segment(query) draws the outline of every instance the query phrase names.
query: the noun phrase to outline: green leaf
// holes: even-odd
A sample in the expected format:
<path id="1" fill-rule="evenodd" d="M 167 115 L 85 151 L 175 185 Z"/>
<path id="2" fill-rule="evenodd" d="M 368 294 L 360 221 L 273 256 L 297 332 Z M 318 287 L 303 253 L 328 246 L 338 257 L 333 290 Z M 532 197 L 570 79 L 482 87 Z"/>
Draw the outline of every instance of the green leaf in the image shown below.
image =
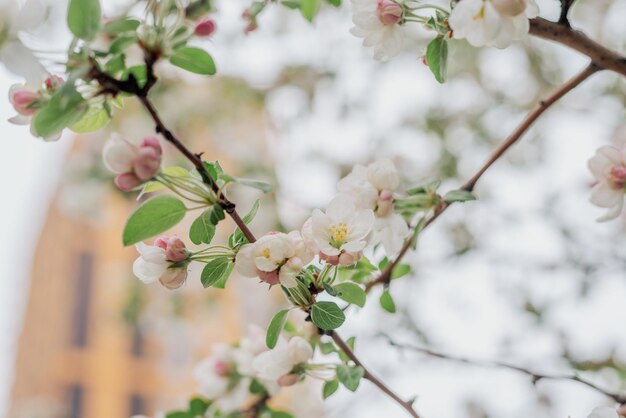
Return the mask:
<path id="1" fill-rule="evenodd" d="M 123 52 L 127 48 L 137 42 L 137 35 L 133 34 L 128 34 L 126 35 L 122 35 L 117 37 L 111 44 L 109 48 L 109 53 L 113 54 L 117 54 Z"/>
<path id="2" fill-rule="evenodd" d="M 471 192 L 463 190 L 454 190 L 447 192 L 443 198 L 447 203 L 458 202 L 464 202 L 469 201 L 476 200 L 476 196 L 471 193 Z"/>
<path id="3" fill-rule="evenodd" d="M 113 34 L 127 32 L 135 31 L 140 24 L 139 20 L 127 18 L 115 20 L 108 23 L 103 27 L 103 31 L 107 33 Z"/>
<path id="4" fill-rule="evenodd" d="M 395 303 L 391 295 L 388 290 L 385 290 L 382 294 L 379 301 L 382 308 L 386 311 L 390 313 L 394 313 L 396 312 L 396 308 Z"/>
<path id="5" fill-rule="evenodd" d="M 80 120 L 89 108 L 87 101 L 78 93 L 73 85 L 67 83 L 51 97 L 50 101 L 37 111 L 34 118 L 34 129 L 37 134 L 44 138 L 51 137 L 59 133 L 65 128 Z"/>
<path id="6" fill-rule="evenodd" d="M 324 382 L 322 393 L 323 393 L 323 399 L 326 399 L 332 395 L 336 392 L 339 386 L 339 382 L 336 378 L 332 380 Z"/>
<path id="7" fill-rule="evenodd" d="M 131 245 L 164 232 L 174 226 L 182 220 L 187 210 L 182 201 L 177 198 L 172 196 L 165 195 L 154 197 L 148 200 L 135 210 L 126 223 L 123 234 L 123 242 L 125 246 Z"/>
<path id="8" fill-rule="evenodd" d="M 268 193 L 272 191 L 272 185 L 266 182 L 248 179 L 236 178 L 235 181 L 243 185 L 260 190 L 264 193 Z"/>
<path id="9" fill-rule="evenodd" d="M 147 80 L 147 70 L 146 66 L 142 64 L 142 65 L 131 66 L 125 70 L 121 76 L 122 80 L 128 80 L 132 74 L 140 88 L 143 87 Z"/>
<path id="10" fill-rule="evenodd" d="M 190 228 L 189 233 L 189 237 L 192 242 L 197 245 L 204 243 L 209 244 L 213 238 L 215 234 L 216 229 L 215 225 L 211 221 L 212 209 L 208 209 L 195 219 Z"/>
<path id="11" fill-rule="evenodd" d="M 229 245 L 232 249 L 236 247 L 245 240 L 247 241 L 242 231 L 237 227 L 233 234 L 229 238 Z M 253 220 L 257 213 L 261 202 L 257 199 L 247 214 L 242 218 L 243 222 L 247 225 Z"/>
<path id="12" fill-rule="evenodd" d="M 170 58 L 170 62 L 174 65 L 193 73 L 205 75 L 212 75 L 216 73 L 216 69 L 215 64 L 210 54 L 208 54 L 205 50 L 194 47 L 182 47 L 175 51 L 173 55 Z"/>
<path id="13" fill-rule="evenodd" d="M 286 323 L 289 311 L 288 309 L 283 309 L 274 315 L 268 326 L 267 330 L 266 339 L 266 344 L 268 348 L 273 349 L 276 345 L 278 341 L 280 335 Z"/>
<path id="14" fill-rule="evenodd" d="M 320 0 L 301 0 L 301 4 L 300 7 L 301 13 L 304 17 L 306 19 L 310 22 L 312 22 L 319 9 L 320 5 Z"/>
<path id="15" fill-rule="evenodd" d="M 252 379 L 251 384 L 250 382 L 249 389 L 250 393 L 257 395 L 263 395 L 267 393 L 267 391 L 265 387 L 256 379 Z"/>
<path id="16" fill-rule="evenodd" d="M 447 67 L 448 46 L 446 40 L 440 36 L 435 38 L 428 44 L 426 52 L 426 61 L 431 71 L 434 75 L 436 80 L 440 83 L 444 82 L 446 77 Z"/>
<path id="17" fill-rule="evenodd" d="M 364 290 L 359 286 L 355 283 L 345 282 L 346 283 L 341 283 L 334 286 L 334 289 L 339 292 L 338 297 L 349 303 L 355 304 L 360 307 L 363 307 L 366 301 L 366 294 Z"/>
<path id="18" fill-rule="evenodd" d="M 312 306 L 311 315 L 312 320 L 315 325 L 324 330 L 332 330 L 337 328 L 342 325 L 345 320 L 345 313 L 333 302 L 324 301 L 316 303 Z"/>
<path id="19" fill-rule="evenodd" d="M 101 9 L 99 0 L 70 0 L 68 9 L 67 20 L 68 26 L 70 30 L 76 37 L 89 41 L 95 38 L 100 28 L 101 18 Z"/>
<path id="20" fill-rule="evenodd" d="M 334 353 L 338 351 L 337 347 L 331 342 L 320 342 L 319 347 L 322 354 L 327 354 Z"/>
<path id="21" fill-rule="evenodd" d="M 352 367 L 345 365 L 338 365 L 336 368 L 336 372 L 338 380 L 349 390 L 353 392 L 356 391 L 364 374 L 364 369 L 359 366 Z"/>
<path id="22" fill-rule="evenodd" d="M 88 111 L 84 114 L 82 118 L 69 127 L 74 133 L 88 133 L 97 131 L 107 125 L 111 118 L 105 108 L 100 105 L 102 104 L 95 104 L 90 106 Z"/>
<path id="23" fill-rule="evenodd" d="M 289 0 L 284 0 L 280 3 L 283 5 L 291 9 L 299 9 L 301 5 L 301 2 L 298 0 L 299 1 Z"/>
<path id="24" fill-rule="evenodd" d="M 232 260 L 227 257 L 218 257 L 208 262 L 201 273 L 201 282 L 204 287 L 207 288 L 212 286 L 218 288 L 223 288 L 225 283 L 230 275 L 233 265 Z"/>
<path id="25" fill-rule="evenodd" d="M 338 293 L 329 283 L 325 282 L 322 283 L 324 289 L 329 295 L 333 296 L 337 296 L 338 294 Z"/>
<path id="26" fill-rule="evenodd" d="M 171 412 L 167 414 L 166 413 L 166 418 L 193 418 L 195 417 L 191 417 L 188 412 L 184 411 L 174 411 L 176 412 Z"/>
<path id="27" fill-rule="evenodd" d="M 204 416 L 207 410 L 210 405 L 210 403 L 202 399 L 198 398 L 194 398 L 189 401 L 189 411 L 193 417 L 199 417 Z"/>
<path id="28" fill-rule="evenodd" d="M 411 271 L 411 266 L 407 264 L 398 264 L 393 270 L 391 274 L 391 278 L 392 280 L 400 278 L 410 273 Z"/>
<path id="29" fill-rule="evenodd" d="M 327 0 L 327 2 L 331 5 L 335 7 L 340 7 L 342 2 L 342 0 Z"/>

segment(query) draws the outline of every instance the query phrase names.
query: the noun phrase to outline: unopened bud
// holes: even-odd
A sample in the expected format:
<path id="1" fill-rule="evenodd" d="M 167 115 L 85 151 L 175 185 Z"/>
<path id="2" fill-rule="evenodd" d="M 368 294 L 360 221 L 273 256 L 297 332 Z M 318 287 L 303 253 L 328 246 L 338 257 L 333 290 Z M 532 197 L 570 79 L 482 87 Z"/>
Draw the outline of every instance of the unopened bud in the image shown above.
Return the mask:
<path id="1" fill-rule="evenodd" d="M 195 35 L 203 37 L 207 37 L 212 35 L 216 31 L 216 26 L 215 22 L 211 19 L 205 19 L 198 23 L 195 27 L 194 31 Z"/>
<path id="2" fill-rule="evenodd" d="M 129 192 L 137 187 L 142 184 L 142 180 L 137 177 L 134 173 L 123 173 L 115 176 L 114 182 L 119 189 L 124 192 Z"/>
<path id="3" fill-rule="evenodd" d="M 14 108 L 20 115 L 27 116 L 31 116 L 36 113 L 36 109 L 30 107 L 39 97 L 38 93 L 33 91 L 26 88 L 13 88 L 10 93 L 10 101 Z"/>
<path id="4" fill-rule="evenodd" d="M 45 80 L 45 86 L 47 90 L 52 91 L 61 86 L 64 82 L 63 78 L 60 77 L 55 75 L 52 75 Z"/>
<path id="5" fill-rule="evenodd" d="M 133 161 L 133 170 L 137 177 L 143 181 L 149 180 L 159 172 L 161 164 L 161 157 L 155 148 L 150 146 L 140 147 L 137 157 Z"/>
<path id="6" fill-rule="evenodd" d="M 176 237 L 171 237 L 167 243 L 166 252 L 166 258 L 171 261 L 176 262 L 186 260 L 189 256 L 186 250 L 186 247 L 184 243 L 180 238 Z"/>
<path id="7" fill-rule="evenodd" d="M 267 272 L 259 270 L 258 273 L 259 277 L 262 281 L 271 285 L 275 285 L 279 283 L 279 275 L 277 271 L 276 270 L 269 272 Z"/>
<path id="8" fill-rule="evenodd" d="M 300 376 L 296 374 L 288 374 L 281 376 L 278 380 L 278 385 L 282 387 L 285 387 L 292 386 L 297 383 L 300 379 Z"/>
<path id="9" fill-rule="evenodd" d="M 402 6 L 394 2 L 387 0 L 378 0 L 377 10 L 377 14 L 380 21 L 385 25 L 393 25 L 397 24 L 401 21 L 403 12 Z"/>

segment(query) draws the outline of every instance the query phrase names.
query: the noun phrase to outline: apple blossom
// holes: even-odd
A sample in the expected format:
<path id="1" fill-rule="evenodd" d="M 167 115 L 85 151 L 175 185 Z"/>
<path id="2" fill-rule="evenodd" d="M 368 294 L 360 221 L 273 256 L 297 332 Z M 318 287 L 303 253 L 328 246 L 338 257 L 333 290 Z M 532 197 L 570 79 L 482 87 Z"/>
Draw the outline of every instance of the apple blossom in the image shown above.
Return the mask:
<path id="1" fill-rule="evenodd" d="M 293 231 L 288 234 L 277 232 L 266 234 L 254 243 L 245 245 L 238 251 L 235 262 L 236 267 L 239 273 L 247 277 L 258 277 L 263 281 L 271 285 L 280 283 L 288 288 L 296 286 L 296 277 L 304 266 L 312 261 L 314 254 L 305 244 L 298 231 Z"/>
<path id="2" fill-rule="evenodd" d="M 288 342 L 283 339 L 279 340 L 277 346 L 273 349 L 260 354 L 253 360 L 253 365 L 259 378 L 270 381 L 276 382 L 281 386 L 290 386 L 296 383 L 300 380 L 300 376 L 306 372 L 306 365 L 313 355 L 313 350 L 309 342 L 300 336 L 296 336 L 291 338 Z"/>
<path id="3" fill-rule="evenodd" d="M 363 46 L 374 48 L 374 58 L 378 60 L 388 60 L 399 54 L 403 46 L 404 40 L 404 34 L 403 29 L 400 25 L 403 18 L 403 10 L 401 5 L 389 0 L 351 0 L 353 15 L 352 20 L 355 26 L 349 31 L 354 35 L 363 39 Z"/>
<path id="4" fill-rule="evenodd" d="M 118 174 L 115 179 L 115 184 L 123 191 L 127 192 L 132 190 L 153 177 L 160 171 L 162 150 L 158 139 L 153 137 L 145 137 L 139 147 L 117 134 L 113 134 L 109 140 L 105 143 L 103 150 L 103 157 L 105 165 L 113 172 Z"/>
<path id="5" fill-rule="evenodd" d="M 32 52 L 22 43 L 19 34 L 35 29 L 44 21 L 46 13 L 46 7 L 37 0 L 28 0 L 22 4 L 14 0 L 0 0 L 0 60 L 9 71 L 24 77 L 29 84 L 36 84 L 47 72 Z"/>
<path id="6" fill-rule="evenodd" d="M 592 411 L 588 416 L 588 418 L 619 418 L 619 416 L 615 408 L 613 408 L 604 406 L 602 407 L 597 407 L 592 410 Z"/>
<path id="7" fill-rule="evenodd" d="M 318 251 L 321 258 L 328 260 L 331 264 L 350 265 L 355 263 L 360 257 L 360 253 L 367 244 L 367 238 L 372 228 L 374 221 L 374 212 L 369 209 L 358 209 L 353 198 L 346 195 L 338 195 L 329 204 L 326 212 L 316 209 L 312 214 L 310 227 L 303 228 L 303 234 L 310 235 L 304 239 L 308 242 L 312 242 L 314 246 L 311 250 Z"/>
<path id="8" fill-rule="evenodd" d="M 136 244 L 136 248 L 140 255 L 133 264 L 133 272 L 143 283 L 152 283 L 158 280 L 163 286 L 169 289 L 177 289 L 183 285 L 187 277 L 187 268 L 189 255 L 186 251 L 184 243 L 177 237 L 161 237 L 156 240 L 152 246 L 141 243 Z"/>
<path id="9" fill-rule="evenodd" d="M 396 253 L 400 250 L 409 231 L 408 225 L 402 216 L 393 211 L 393 192 L 397 190 L 400 184 L 400 177 L 396 168 L 392 161 L 388 159 L 380 159 L 366 166 L 356 165 L 350 174 L 338 182 L 338 188 L 340 192 L 353 197 L 359 209 L 372 209 L 376 216 L 373 229 L 373 243 L 381 242 L 388 256 Z"/>
<path id="10" fill-rule="evenodd" d="M 598 221 L 607 221 L 618 217 L 623 208 L 626 189 L 626 147 L 621 149 L 611 146 L 603 146 L 597 150 L 596 154 L 588 162 L 588 166 L 597 183 L 594 185 L 590 199 L 592 203 L 600 207 L 609 208 L 609 211 L 603 216 L 598 219 Z"/>
<path id="11" fill-rule="evenodd" d="M 449 23 L 455 38 L 466 39 L 472 46 L 494 46 L 500 48 L 504 48 L 510 45 L 513 41 L 523 39 L 529 32 L 529 19 L 538 16 L 539 10 L 534 0 L 463 0 L 453 8 L 449 18 Z"/>

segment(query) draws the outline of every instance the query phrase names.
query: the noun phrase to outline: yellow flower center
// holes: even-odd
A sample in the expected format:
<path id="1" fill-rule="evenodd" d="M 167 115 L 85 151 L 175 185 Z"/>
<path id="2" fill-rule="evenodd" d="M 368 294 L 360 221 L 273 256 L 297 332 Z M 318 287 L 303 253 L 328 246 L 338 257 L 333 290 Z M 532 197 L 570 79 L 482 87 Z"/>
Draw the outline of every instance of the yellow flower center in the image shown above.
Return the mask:
<path id="1" fill-rule="evenodd" d="M 269 260 L 270 258 L 270 250 L 269 248 L 265 248 L 262 253 L 262 254 L 265 258 Z"/>
<path id="2" fill-rule="evenodd" d="M 476 20 L 480 19 L 484 19 L 485 15 L 485 6 L 483 5 L 477 14 L 473 16 L 473 19 Z"/>
<path id="3" fill-rule="evenodd" d="M 349 231 L 346 222 L 341 222 L 332 225 L 327 229 L 331 236 L 331 245 L 339 249 L 345 241 L 348 235 Z"/>

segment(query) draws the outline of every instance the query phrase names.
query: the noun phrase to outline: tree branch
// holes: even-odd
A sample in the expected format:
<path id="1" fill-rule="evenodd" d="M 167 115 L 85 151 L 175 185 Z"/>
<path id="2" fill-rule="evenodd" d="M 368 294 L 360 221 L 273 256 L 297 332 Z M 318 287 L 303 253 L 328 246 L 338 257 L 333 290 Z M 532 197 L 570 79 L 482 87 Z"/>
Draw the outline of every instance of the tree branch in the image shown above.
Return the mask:
<path id="1" fill-rule="evenodd" d="M 433 357 L 451 361 L 480 367 L 501 368 L 512 370 L 529 376 L 532 380 L 533 384 L 545 379 L 550 380 L 568 380 L 580 383 L 612 399 L 621 405 L 626 404 L 626 395 L 608 391 L 585 379 L 575 374 L 544 374 L 532 371 L 523 367 L 503 362 L 493 361 L 475 360 L 463 357 L 450 355 L 439 352 L 426 348 L 397 342 L 387 335 L 382 334 L 388 341 L 390 345 L 402 349 L 406 349 Z"/>
<path id="2" fill-rule="evenodd" d="M 368 380 L 376 386 L 389 397 L 392 399 L 407 411 L 413 418 L 421 418 L 414 409 L 413 406 L 413 401 L 405 401 L 401 398 L 368 370 L 358 358 L 345 341 L 335 332 L 333 330 L 328 334 L 339 347 L 356 365 L 361 367 L 364 371 L 364 378 Z"/>
<path id="3" fill-rule="evenodd" d="M 533 110 L 531 110 L 514 131 L 510 134 L 508 138 L 497 147 L 487 161 L 461 188 L 463 190 L 472 191 L 479 180 L 492 165 L 501 158 L 510 147 L 514 145 L 542 114 L 561 98 L 600 69 L 595 65 L 591 64 L 577 75 L 569 80 L 560 87 L 547 98 L 539 102 Z M 387 285 L 390 281 L 393 270 L 406 254 L 413 244 L 413 240 L 417 238 L 413 235 L 406 240 L 401 250 L 394 260 L 387 264 L 379 276 L 366 284 L 365 291 L 369 292 L 371 288 L 379 284 L 383 284 Z M 431 216 L 427 218 L 422 226 L 422 229 L 427 227 L 445 211 L 452 204 L 444 202 L 436 208 Z"/>
<path id="4" fill-rule="evenodd" d="M 594 65 L 603 69 L 610 70 L 626 76 L 626 57 L 623 56 L 607 48 L 588 37 L 584 33 L 562 24 L 552 22 L 542 18 L 530 19 L 530 34 L 545 39 L 554 41 L 569 47 L 589 57 Z"/>

